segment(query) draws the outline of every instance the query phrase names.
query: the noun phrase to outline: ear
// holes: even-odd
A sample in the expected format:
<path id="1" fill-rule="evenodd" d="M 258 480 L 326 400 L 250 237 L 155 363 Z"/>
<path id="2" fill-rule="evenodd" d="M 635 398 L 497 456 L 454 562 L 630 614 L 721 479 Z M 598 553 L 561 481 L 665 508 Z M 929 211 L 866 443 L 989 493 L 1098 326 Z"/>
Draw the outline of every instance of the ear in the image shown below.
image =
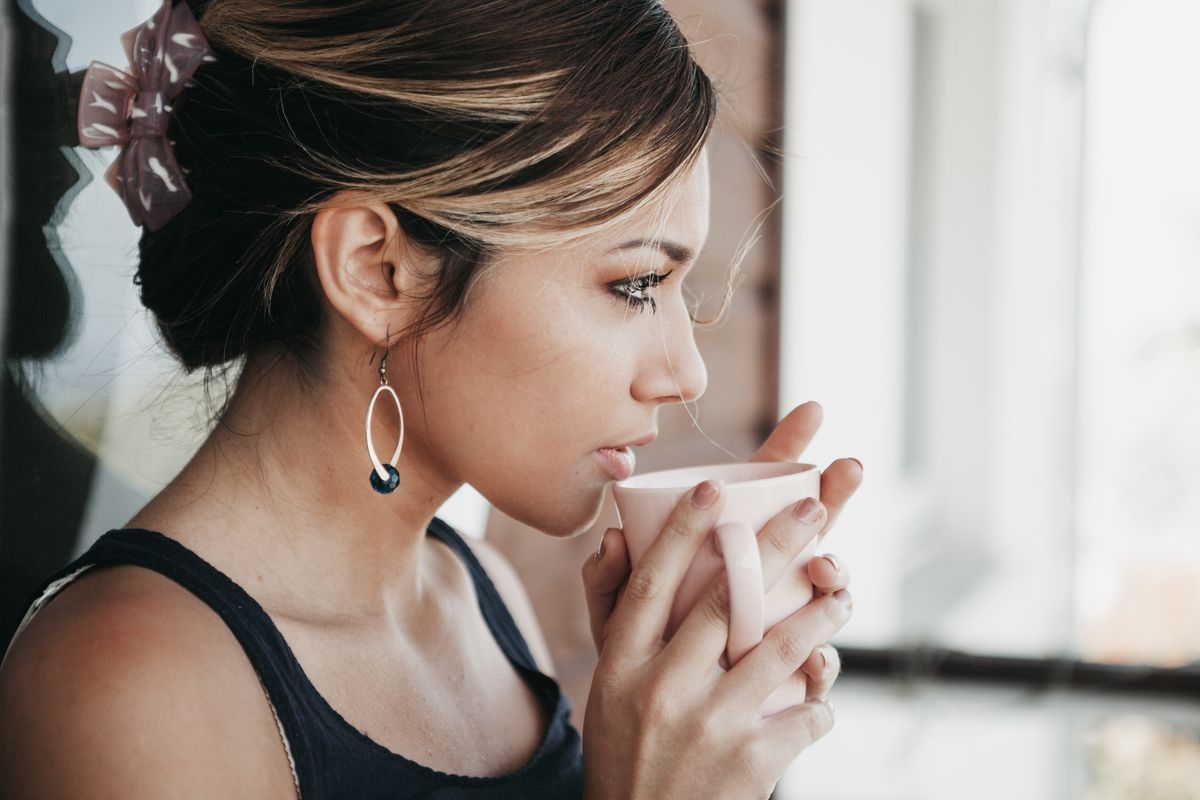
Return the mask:
<path id="1" fill-rule="evenodd" d="M 419 278 L 419 266 L 426 258 L 406 238 L 393 211 L 386 203 L 362 199 L 362 194 L 347 191 L 336 194 L 329 204 L 316 213 L 311 228 L 311 242 L 318 281 L 332 308 L 372 344 L 382 343 L 388 334 L 404 327 L 411 309 L 406 306 Z"/>

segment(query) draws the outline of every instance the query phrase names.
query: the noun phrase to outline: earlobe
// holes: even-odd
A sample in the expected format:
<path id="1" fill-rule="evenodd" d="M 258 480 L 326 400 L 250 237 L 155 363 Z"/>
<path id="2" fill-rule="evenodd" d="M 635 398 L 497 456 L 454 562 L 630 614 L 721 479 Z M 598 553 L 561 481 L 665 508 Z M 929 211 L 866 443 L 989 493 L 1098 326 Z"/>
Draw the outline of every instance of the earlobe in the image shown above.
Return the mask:
<path id="1" fill-rule="evenodd" d="M 370 201 L 356 204 L 344 193 L 339 193 L 331 204 L 317 212 L 311 227 L 311 243 L 318 282 L 331 307 L 371 342 L 383 341 L 389 328 L 393 331 L 403 328 L 403 323 L 395 318 L 402 312 L 401 305 L 412 287 L 408 285 L 414 277 L 414 265 L 407 262 L 416 255 L 407 244 L 394 212 L 385 203 Z"/>

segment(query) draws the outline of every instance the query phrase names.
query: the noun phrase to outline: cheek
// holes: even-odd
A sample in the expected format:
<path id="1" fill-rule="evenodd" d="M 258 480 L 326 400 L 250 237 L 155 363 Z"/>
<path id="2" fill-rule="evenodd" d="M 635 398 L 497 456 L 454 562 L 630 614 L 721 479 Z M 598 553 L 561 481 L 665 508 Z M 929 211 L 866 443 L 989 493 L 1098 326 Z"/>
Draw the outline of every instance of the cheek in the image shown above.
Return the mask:
<path id="1" fill-rule="evenodd" d="M 429 402 L 441 404 L 442 424 L 471 430 L 479 445 L 500 448 L 522 462 L 521 467 L 537 472 L 543 467 L 567 467 L 610 436 L 626 430 L 620 417 L 629 404 L 636 320 L 626 320 L 606 304 L 601 290 L 558 285 L 525 277 L 477 296 L 477 302 L 455 331 L 431 349 L 427 368 L 439 371 L 440 398 L 429 397 Z"/>
<path id="2" fill-rule="evenodd" d="M 561 403 L 563 399 L 589 395 L 619 379 L 620 361 L 615 352 L 619 347 L 611 329 L 607 329 L 603 299 L 581 292 L 545 286 L 527 296 L 496 293 L 474 318 L 470 329 L 462 338 L 464 345 L 461 355 L 466 357 L 482 383 L 533 410 L 544 410 L 545 403 Z"/>
<path id="3" fill-rule="evenodd" d="M 479 315 L 448 341 L 442 353 L 431 353 L 428 369 L 439 370 L 437 398 L 431 394 L 427 401 L 439 404 L 437 425 L 451 437 L 442 441 L 459 477 L 471 483 L 504 513 L 546 532 L 566 536 L 580 532 L 599 511 L 607 478 L 595 462 L 594 449 L 612 437 L 628 431 L 620 416 L 630 407 L 630 338 L 621 336 L 624 329 L 606 329 L 601 309 L 595 309 L 590 319 L 579 313 L 577 302 L 574 310 L 543 304 L 538 313 L 516 311 L 505 314 L 499 306 Z"/>

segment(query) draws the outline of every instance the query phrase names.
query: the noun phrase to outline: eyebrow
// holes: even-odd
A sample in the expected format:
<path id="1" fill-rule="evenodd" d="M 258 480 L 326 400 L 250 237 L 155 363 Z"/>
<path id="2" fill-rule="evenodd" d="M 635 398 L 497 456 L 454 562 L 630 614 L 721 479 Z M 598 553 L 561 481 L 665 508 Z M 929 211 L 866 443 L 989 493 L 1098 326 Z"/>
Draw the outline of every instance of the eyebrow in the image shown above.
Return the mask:
<path id="1" fill-rule="evenodd" d="M 673 261 L 682 264 L 690 262 L 695 258 L 695 251 L 681 244 L 668 240 L 637 239 L 626 242 L 613 248 L 610 252 L 616 252 L 624 250 L 646 247 L 659 249 Z"/>

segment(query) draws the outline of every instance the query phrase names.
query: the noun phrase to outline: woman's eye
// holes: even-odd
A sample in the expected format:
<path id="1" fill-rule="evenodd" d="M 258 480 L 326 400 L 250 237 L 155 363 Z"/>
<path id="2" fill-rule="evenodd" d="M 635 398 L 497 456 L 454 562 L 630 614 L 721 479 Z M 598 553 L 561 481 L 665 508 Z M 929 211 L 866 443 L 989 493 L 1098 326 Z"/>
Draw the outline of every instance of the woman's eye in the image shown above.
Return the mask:
<path id="1" fill-rule="evenodd" d="M 662 283 L 674 271 L 671 270 L 661 275 L 653 273 L 615 284 L 610 287 L 614 295 L 628 306 L 633 306 L 637 311 L 642 311 L 648 303 L 653 311 L 657 311 L 655 299 L 647 294 L 648 290 Z"/>

